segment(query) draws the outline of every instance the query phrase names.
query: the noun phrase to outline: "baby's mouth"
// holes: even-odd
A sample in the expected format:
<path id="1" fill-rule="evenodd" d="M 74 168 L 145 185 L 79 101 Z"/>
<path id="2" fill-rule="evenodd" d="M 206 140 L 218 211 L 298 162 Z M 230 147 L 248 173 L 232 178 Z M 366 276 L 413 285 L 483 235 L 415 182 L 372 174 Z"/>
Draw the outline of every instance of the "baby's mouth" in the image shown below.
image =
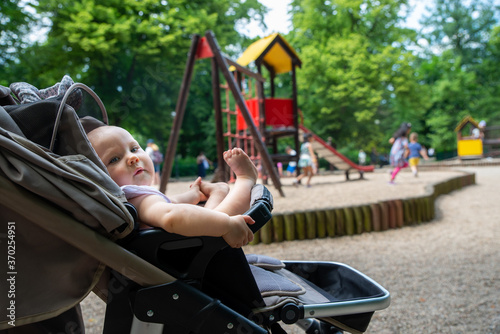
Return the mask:
<path id="1" fill-rule="evenodd" d="M 139 169 L 138 167 L 134 173 L 134 177 L 135 176 L 145 171 L 144 168 L 140 167 Z"/>

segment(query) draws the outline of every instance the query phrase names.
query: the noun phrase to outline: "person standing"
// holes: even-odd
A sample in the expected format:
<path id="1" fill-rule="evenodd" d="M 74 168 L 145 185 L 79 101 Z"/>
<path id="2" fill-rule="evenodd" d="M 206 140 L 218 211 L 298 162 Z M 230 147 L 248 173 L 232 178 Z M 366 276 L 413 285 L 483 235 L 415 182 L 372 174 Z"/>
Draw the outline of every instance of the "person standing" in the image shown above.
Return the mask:
<path id="1" fill-rule="evenodd" d="M 158 185 L 160 182 L 160 164 L 162 163 L 163 159 L 163 154 L 159 151 L 159 147 L 155 144 L 153 139 L 148 139 L 147 144 L 145 151 L 150 157 L 153 162 L 155 174 L 153 185 Z"/>
<path id="2" fill-rule="evenodd" d="M 198 176 L 201 176 L 199 177 L 204 178 L 206 175 L 206 173 L 210 166 L 210 162 L 206 156 L 205 155 L 203 151 L 200 151 L 200 152 L 197 157 L 197 162 Z"/>
<path id="3" fill-rule="evenodd" d="M 310 187 L 312 185 L 310 184 L 313 174 L 314 176 L 314 167 L 317 163 L 316 155 L 314 153 L 312 146 L 312 142 L 314 139 L 311 134 L 307 133 L 303 136 L 304 141 L 301 146 L 300 153 L 300 158 L 297 165 L 301 168 L 301 174 L 293 181 L 293 185 L 297 186 L 303 177 L 307 176 L 308 178 L 306 183 L 306 187 Z"/>
<path id="4" fill-rule="evenodd" d="M 297 162 L 295 161 L 291 161 L 288 163 L 287 170 L 287 176 L 292 176 L 295 171 L 297 166 Z M 286 149 L 286 153 L 291 156 L 296 156 L 297 152 L 290 147 L 292 146 L 287 146 Z"/>
<path id="5" fill-rule="evenodd" d="M 358 161 L 359 165 L 365 165 L 366 161 L 366 152 L 365 154 L 364 150 L 360 149 L 359 153 L 358 154 Z"/>

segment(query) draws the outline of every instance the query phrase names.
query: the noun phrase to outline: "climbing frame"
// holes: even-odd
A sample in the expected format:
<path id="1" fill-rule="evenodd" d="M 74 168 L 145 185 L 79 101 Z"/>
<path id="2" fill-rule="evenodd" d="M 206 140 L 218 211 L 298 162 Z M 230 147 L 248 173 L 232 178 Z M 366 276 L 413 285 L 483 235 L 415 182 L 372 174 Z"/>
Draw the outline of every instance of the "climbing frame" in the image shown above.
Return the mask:
<path id="1" fill-rule="evenodd" d="M 262 165 L 263 169 L 268 173 L 279 193 L 284 196 L 279 177 L 264 142 L 264 137 L 254 123 L 247 106 L 240 87 L 242 75 L 250 76 L 261 83 L 257 85 L 257 94 L 262 100 L 263 94 L 262 87 L 265 80 L 261 75 L 252 71 L 223 56 L 212 32 L 208 31 L 202 39 L 198 34 L 193 36 L 190 50 L 176 108 L 176 112 L 166 152 L 160 185 L 160 191 L 165 192 L 172 169 L 178 138 L 184 115 L 195 62 L 198 59 L 210 58 L 212 66 L 212 84 L 215 114 L 218 170 L 215 176 L 217 180 L 229 181 L 231 177 L 228 168 L 223 159 L 223 153 L 227 148 L 240 144 L 255 162 Z M 230 106 L 230 97 L 234 99 L 235 103 L 247 126 L 247 132 L 232 132 L 233 123 L 236 119 L 237 111 Z M 221 88 L 223 88 L 226 95 L 224 108 L 222 107 Z M 224 75 L 225 85 L 220 84 L 219 71 Z M 225 116 L 226 123 L 225 130 L 223 116 Z M 229 66 L 236 71 L 231 73 Z"/>

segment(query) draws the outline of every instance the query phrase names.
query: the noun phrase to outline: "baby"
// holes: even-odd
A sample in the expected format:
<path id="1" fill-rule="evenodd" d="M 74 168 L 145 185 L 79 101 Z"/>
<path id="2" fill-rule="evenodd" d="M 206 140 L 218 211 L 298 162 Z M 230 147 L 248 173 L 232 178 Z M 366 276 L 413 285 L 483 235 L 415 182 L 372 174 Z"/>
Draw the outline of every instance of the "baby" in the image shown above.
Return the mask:
<path id="1" fill-rule="evenodd" d="M 253 240 L 253 234 L 247 225 L 255 223 L 252 218 L 242 214 L 249 209 L 250 203 L 251 190 L 257 179 L 257 169 L 245 152 L 239 148 L 234 148 L 224 152 L 224 159 L 236 176 L 236 181 L 232 189 L 228 192 L 227 185 L 223 187 L 218 184 L 203 183 L 200 177 L 192 184 L 189 191 L 174 197 L 168 198 L 162 193 L 151 187 L 154 180 L 154 165 L 148 154 L 143 150 L 129 132 L 124 129 L 113 126 L 101 126 L 88 133 L 88 137 L 97 154 L 106 167 L 112 179 L 123 189 L 128 201 L 137 208 L 139 221 L 143 224 L 162 228 L 169 232 L 189 236 L 207 236 L 222 237 L 232 248 L 239 248 Z M 193 205 L 205 200 L 207 201 L 204 207 Z"/>

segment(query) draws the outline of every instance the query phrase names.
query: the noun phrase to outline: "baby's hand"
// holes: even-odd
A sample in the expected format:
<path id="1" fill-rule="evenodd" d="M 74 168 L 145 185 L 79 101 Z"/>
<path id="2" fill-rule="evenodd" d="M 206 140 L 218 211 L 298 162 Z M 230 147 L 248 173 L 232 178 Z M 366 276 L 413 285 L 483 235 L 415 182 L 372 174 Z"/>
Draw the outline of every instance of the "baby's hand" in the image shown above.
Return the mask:
<path id="1" fill-rule="evenodd" d="M 231 226 L 230 231 L 223 236 L 224 240 L 233 248 L 239 248 L 247 244 L 252 241 L 254 237 L 252 232 L 247 224 L 255 224 L 254 220 L 249 216 L 237 215 L 239 216 L 231 216 L 230 218 Z"/>

